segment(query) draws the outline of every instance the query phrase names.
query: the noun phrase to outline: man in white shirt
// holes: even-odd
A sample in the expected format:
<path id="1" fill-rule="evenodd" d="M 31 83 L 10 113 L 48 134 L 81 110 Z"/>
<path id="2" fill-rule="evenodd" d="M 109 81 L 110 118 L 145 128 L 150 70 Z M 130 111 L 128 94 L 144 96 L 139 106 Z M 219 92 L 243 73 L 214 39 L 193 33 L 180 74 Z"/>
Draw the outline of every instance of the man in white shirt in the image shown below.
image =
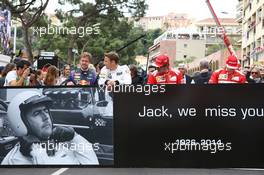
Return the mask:
<path id="1" fill-rule="evenodd" d="M 106 85 L 107 87 L 111 86 L 113 87 L 117 85 L 120 85 L 131 84 L 132 82 L 130 71 L 128 66 L 127 65 L 123 65 L 123 66 L 118 65 L 119 61 L 119 57 L 117 53 L 113 52 L 109 52 L 111 53 L 106 53 L 104 59 L 104 63 L 105 67 L 103 67 L 99 76 L 99 79 L 98 84 L 101 85 Z"/>
<path id="2" fill-rule="evenodd" d="M 30 73 L 30 62 L 26 60 L 21 60 L 17 63 L 16 64 L 16 70 L 10 71 L 7 75 L 5 79 L 5 82 L 4 86 L 28 86 L 29 84 L 29 77 L 28 77 Z"/>

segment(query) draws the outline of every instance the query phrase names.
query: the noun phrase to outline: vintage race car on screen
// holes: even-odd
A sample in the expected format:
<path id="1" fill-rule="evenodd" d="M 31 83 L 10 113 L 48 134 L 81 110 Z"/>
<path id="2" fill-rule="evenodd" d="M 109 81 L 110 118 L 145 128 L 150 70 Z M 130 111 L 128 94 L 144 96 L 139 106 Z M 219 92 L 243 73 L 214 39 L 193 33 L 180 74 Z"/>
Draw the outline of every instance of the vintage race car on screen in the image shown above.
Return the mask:
<path id="1" fill-rule="evenodd" d="M 97 145 L 100 148 L 95 150 L 100 163 L 106 165 L 113 164 L 113 104 L 111 96 L 105 98 L 105 95 L 99 92 L 97 88 L 51 88 L 43 90 L 43 94 L 51 98 L 53 102 L 53 104 L 50 110 L 53 120 L 55 126 L 69 126 L 75 129 L 76 132 L 80 134 L 92 143 Z M 4 125 L 6 131 L 2 133 L 2 137 L 5 141 L 0 142 L 0 147 L 4 151 L 0 150 L 0 154 L 7 154 L 10 149 L 16 144 L 17 140 L 13 133 L 8 126 L 8 123 L 6 119 Z M 2 116 L 6 116 L 5 108 L 7 108 L 8 102 L 2 103 L 3 103 L 5 107 L 2 107 Z M 2 159 L 6 155 L 0 155 Z"/>

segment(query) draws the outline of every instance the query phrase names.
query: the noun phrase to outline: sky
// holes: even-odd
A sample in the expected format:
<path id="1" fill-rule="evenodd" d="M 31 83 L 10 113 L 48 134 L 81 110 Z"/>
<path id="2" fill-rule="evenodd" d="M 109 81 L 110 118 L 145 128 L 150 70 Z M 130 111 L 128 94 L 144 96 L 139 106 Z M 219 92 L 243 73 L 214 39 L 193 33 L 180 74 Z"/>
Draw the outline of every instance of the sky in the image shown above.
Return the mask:
<path id="1" fill-rule="evenodd" d="M 205 2 L 205 0 L 147 0 L 147 4 L 149 5 L 149 8 L 147 12 L 147 16 L 156 16 L 165 15 L 169 12 L 184 13 L 186 13 L 191 17 L 198 19 L 202 19 L 211 17 L 210 11 L 209 10 Z M 238 4 L 238 0 L 210 0 L 211 3 L 216 12 L 219 17 L 235 17 L 236 15 L 236 5 Z M 226 12 L 229 14 L 224 14 L 220 12 Z"/>
<path id="2" fill-rule="evenodd" d="M 146 0 L 146 1 L 149 6 L 146 16 L 161 16 L 166 15 L 171 12 L 180 13 L 186 13 L 192 18 L 199 20 L 206 18 L 211 18 L 211 15 L 209 10 L 205 2 L 205 0 Z M 238 4 L 238 0 L 210 0 L 212 5 L 217 13 L 218 17 L 227 18 L 232 17 L 230 18 L 235 18 L 236 14 L 236 5 Z M 46 10 L 46 12 L 50 13 L 54 13 L 54 12 L 57 6 L 58 8 L 57 1 L 55 0 L 51 0 Z M 67 9 L 72 8 L 68 6 L 64 9 Z M 224 13 L 221 12 L 226 12 Z"/>

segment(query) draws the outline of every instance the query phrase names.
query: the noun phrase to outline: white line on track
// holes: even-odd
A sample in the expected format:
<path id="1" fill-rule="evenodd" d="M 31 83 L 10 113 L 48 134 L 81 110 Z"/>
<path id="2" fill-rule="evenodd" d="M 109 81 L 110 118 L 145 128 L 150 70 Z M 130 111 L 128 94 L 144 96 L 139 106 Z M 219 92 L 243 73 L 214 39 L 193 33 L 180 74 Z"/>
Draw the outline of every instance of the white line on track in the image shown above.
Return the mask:
<path id="1" fill-rule="evenodd" d="M 60 175 L 69 169 L 70 168 L 62 168 L 52 173 L 51 175 Z"/>

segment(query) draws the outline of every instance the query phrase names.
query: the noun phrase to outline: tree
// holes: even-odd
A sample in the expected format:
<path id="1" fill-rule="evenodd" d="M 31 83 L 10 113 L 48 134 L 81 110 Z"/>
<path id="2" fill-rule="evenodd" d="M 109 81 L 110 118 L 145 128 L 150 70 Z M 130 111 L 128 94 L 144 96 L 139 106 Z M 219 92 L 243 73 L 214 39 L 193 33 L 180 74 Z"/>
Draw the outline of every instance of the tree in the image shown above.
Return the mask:
<path id="1" fill-rule="evenodd" d="M 100 24 L 100 35 L 92 34 L 88 36 L 82 37 L 79 36 L 78 33 L 71 35 L 67 35 L 68 45 L 68 59 L 67 63 L 72 63 L 73 57 L 72 49 L 77 48 L 79 52 L 81 52 L 88 49 L 91 53 L 93 51 L 97 57 L 102 57 L 102 52 L 105 50 L 114 50 L 126 43 L 122 40 L 128 36 L 120 38 L 124 36 L 121 34 L 126 34 L 131 28 L 128 23 L 120 19 L 124 19 L 125 14 L 130 14 L 137 19 L 140 17 L 144 16 L 147 5 L 145 4 L 145 0 L 95 0 L 95 3 L 85 2 L 78 0 L 69 0 L 64 2 L 66 2 L 79 7 L 64 13 L 61 9 L 57 11 L 57 16 L 63 23 L 65 27 L 73 27 L 77 28 L 83 27 L 85 28 L 93 26 L 95 24 Z M 66 3 L 59 2 L 63 5 Z"/>
<path id="2" fill-rule="evenodd" d="M 213 44 L 215 45 L 208 46 L 206 52 L 206 56 L 210 55 L 226 47 L 222 44 Z"/>
<path id="3" fill-rule="evenodd" d="M 28 53 L 29 61 L 33 61 L 32 47 L 32 43 L 30 39 L 30 35 L 29 30 L 43 15 L 44 11 L 46 8 L 49 2 L 49 0 L 3 0 L 2 2 L 4 6 L 8 7 L 10 10 L 13 16 L 19 19 L 22 25 L 24 42 L 26 48 Z"/>

